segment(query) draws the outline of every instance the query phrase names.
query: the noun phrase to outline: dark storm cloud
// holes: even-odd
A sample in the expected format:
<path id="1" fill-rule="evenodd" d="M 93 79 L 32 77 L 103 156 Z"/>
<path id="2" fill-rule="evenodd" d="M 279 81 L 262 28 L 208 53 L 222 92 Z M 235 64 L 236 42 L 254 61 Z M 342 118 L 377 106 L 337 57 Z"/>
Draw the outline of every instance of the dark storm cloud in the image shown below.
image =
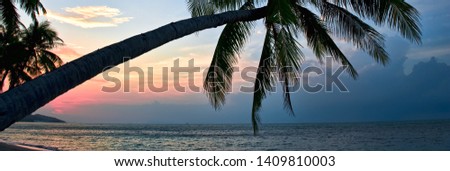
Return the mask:
<path id="1" fill-rule="evenodd" d="M 402 63 L 398 62 L 385 68 L 378 67 L 374 67 L 361 74 L 360 78 L 356 81 L 349 79 L 343 79 L 350 92 L 346 93 L 332 92 L 334 93 L 306 94 L 296 96 L 297 110 L 301 117 L 308 121 L 367 121 L 400 120 L 433 119 L 450 119 L 450 66 L 443 63 L 439 63 L 433 58 L 428 62 L 423 62 L 416 65 L 411 74 L 406 76 L 403 72 Z"/>

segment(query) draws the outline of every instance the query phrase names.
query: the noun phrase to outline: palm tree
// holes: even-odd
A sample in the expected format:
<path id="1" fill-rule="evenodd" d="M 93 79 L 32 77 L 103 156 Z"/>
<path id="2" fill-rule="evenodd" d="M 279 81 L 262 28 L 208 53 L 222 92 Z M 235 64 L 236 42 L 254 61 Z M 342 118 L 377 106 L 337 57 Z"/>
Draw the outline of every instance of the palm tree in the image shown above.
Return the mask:
<path id="1" fill-rule="evenodd" d="M 388 58 L 383 48 L 383 36 L 359 18 L 371 19 L 378 25 L 386 25 L 393 29 L 398 31 L 405 37 L 416 42 L 420 42 L 419 14 L 412 6 L 402 0 L 329 0 L 256 0 L 252 1 L 232 0 L 190 0 L 188 3 L 193 15 L 197 17 L 168 24 L 155 30 L 132 37 L 93 52 L 62 66 L 54 71 L 37 78 L 0 95 L 0 130 L 4 130 L 12 124 L 33 112 L 55 98 L 100 73 L 106 68 L 123 63 L 123 58 L 132 59 L 164 44 L 171 41 L 202 30 L 228 24 L 219 40 L 218 47 L 213 58 L 212 69 L 217 76 L 216 78 L 209 77 L 206 82 L 215 85 L 210 79 L 225 80 L 218 86 L 205 86 L 213 105 L 219 107 L 223 104 L 226 90 L 231 83 L 231 75 L 225 71 L 236 61 L 235 54 L 240 51 L 250 32 L 250 21 L 265 19 L 267 31 L 255 86 L 255 102 L 253 109 L 253 122 L 256 127 L 258 119 L 257 115 L 266 91 L 270 89 L 275 76 L 272 72 L 272 68 L 280 69 L 277 76 L 285 82 L 285 103 L 288 109 L 291 108 L 289 87 L 287 83 L 295 83 L 301 61 L 301 52 L 296 37 L 298 33 L 304 33 L 308 43 L 320 60 L 327 55 L 333 56 L 335 60 L 347 66 L 350 74 L 356 78 L 357 73 L 329 35 L 331 33 L 348 41 L 372 55 L 378 62 L 386 63 Z M 320 10 L 321 17 L 308 10 L 310 6 Z M 352 9 L 353 13 L 345 9 Z"/>
<path id="2" fill-rule="evenodd" d="M 63 45 L 63 39 L 59 38 L 57 33 L 54 29 L 50 27 L 50 22 L 46 21 L 42 23 L 36 22 L 32 24 L 26 29 L 21 32 L 22 41 L 23 41 L 30 53 L 31 59 L 29 60 L 29 64 L 34 74 L 32 75 L 39 75 L 44 74 L 53 70 L 61 66 L 63 63 L 62 59 L 58 55 L 48 50 L 54 49 L 55 47 Z"/>
<path id="3" fill-rule="evenodd" d="M 254 133 L 258 133 L 258 125 L 260 121 L 259 113 L 264 97 L 274 88 L 278 81 L 283 86 L 284 98 L 284 105 L 289 114 L 294 115 L 291 99 L 290 85 L 299 83 L 300 68 L 303 57 L 301 46 L 297 41 L 301 33 L 307 41 L 307 45 L 311 48 L 319 61 L 323 61 L 324 57 L 330 56 L 347 68 L 348 73 L 354 78 L 359 74 L 331 37 L 335 36 L 353 44 L 358 48 L 364 50 L 378 62 L 384 64 L 388 63 L 389 57 L 384 48 L 384 39 L 382 35 L 360 18 L 373 20 L 377 25 L 386 25 L 398 31 L 405 37 L 416 43 L 420 43 L 421 32 L 418 24 L 419 14 L 413 7 L 402 0 L 300 0 L 243 0 L 223 1 L 188 0 L 189 8 L 193 16 L 210 15 L 221 11 L 234 10 L 238 8 L 245 9 L 252 9 L 262 4 L 267 4 L 268 11 L 265 17 L 266 34 L 256 78 L 254 88 L 253 106 L 251 116 Z M 225 102 L 225 96 L 230 90 L 232 82 L 233 67 L 238 61 L 237 55 L 241 52 L 245 42 L 251 33 L 253 22 L 237 22 L 227 24 L 220 37 L 216 47 L 211 65 L 204 84 L 204 88 L 214 108 L 219 109 Z M 319 15 L 310 11 L 317 8 Z M 346 9 L 353 9 L 354 15 Z"/>
<path id="4" fill-rule="evenodd" d="M 35 26 L 38 26 L 37 15 L 41 12 L 45 14 L 47 12 L 40 1 L 41 0 L 0 0 L 0 62 L 1 60 L 0 69 L 0 94 L 3 90 L 3 87 L 6 80 L 9 76 L 10 85 L 10 89 L 32 79 L 34 77 L 40 75 L 36 73 L 40 69 L 33 69 L 25 63 L 34 63 L 31 61 L 27 60 L 27 55 L 32 55 L 29 50 L 23 50 L 31 47 L 21 40 L 22 32 L 21 28 L 25 27 L 20 21 L 20 17 L 17 10 L 16 5 L 19 5 L 27 14 L 31 16 Z M 47 21 L 43 26 L 48 25 Z M 52 29 L 48 31 L 54 32 Z M 30 59 L 32 56 L 28 56 Z M 40 55 L 41 52 L 37 53 Z"/>
<path id="5" fill-rule="evenodd" d="M 46 21 L 42 23 L 35 22 L 27 28 L 25 28 L 13 37 L 11 37 L 7 40 L 2 40 L 6 37 L 3 33 L 8 31 L 2 31 L 0 35 L 2 42 L 0 46 L 0 61 L 2 62 L 0 65 L 0 91 L 2 93 L 5 81 L 9 81 L 9 90 L 31 80 L 36 77 L 51 71 L 62 65 L 63 63 L 61 58 L 55 54 L 49 51 L 59 45 L 62 45 L 62 40 L 58 37 L 56 32 L 50 27 L 50 22 Z"/>

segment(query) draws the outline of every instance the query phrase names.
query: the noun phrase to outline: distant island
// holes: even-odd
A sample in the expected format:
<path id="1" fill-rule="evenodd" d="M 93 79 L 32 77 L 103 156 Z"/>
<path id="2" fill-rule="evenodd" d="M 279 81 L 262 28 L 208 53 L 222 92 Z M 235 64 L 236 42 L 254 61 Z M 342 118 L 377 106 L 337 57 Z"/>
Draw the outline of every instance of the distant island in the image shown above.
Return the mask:
<path id="1" fill-rule="evenodd" d="M 66 123 L 65 121 L 52 117 L 47 116 L 39 114 L 34 114 L 36 115 L 30 115 L 21 120 L 20 122 L 40 122 L 57 123 Z"/>

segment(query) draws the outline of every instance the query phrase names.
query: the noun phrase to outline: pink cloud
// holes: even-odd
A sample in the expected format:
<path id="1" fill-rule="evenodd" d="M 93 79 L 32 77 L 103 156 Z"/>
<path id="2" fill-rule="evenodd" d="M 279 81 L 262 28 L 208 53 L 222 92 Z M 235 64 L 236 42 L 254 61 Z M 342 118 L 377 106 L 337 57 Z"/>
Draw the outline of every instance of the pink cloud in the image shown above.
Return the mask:
<path id="1" fill-rule="evenodd" d="M 72 48 L 67 46 L 63 46 L 56 48 L 52 50 L 51 51 L 56 54 L 62 58 L 64 62 L 68 62 L 78 58 L 82 56 L 81 54 L 80 54 Z"/>

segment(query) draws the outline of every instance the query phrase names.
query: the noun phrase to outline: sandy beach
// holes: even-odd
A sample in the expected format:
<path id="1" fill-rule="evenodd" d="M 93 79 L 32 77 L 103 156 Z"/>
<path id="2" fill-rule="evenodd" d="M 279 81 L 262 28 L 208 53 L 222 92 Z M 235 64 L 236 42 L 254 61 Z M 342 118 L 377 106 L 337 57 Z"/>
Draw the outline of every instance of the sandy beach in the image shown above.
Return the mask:
<path id="1" fill-rule="evenodd" d="M 34 147 L 23 145 L 11 143 L 6 142 L 2 141 L 0 141 L 0 151 L 48 151 L 45 149 Z"/>

